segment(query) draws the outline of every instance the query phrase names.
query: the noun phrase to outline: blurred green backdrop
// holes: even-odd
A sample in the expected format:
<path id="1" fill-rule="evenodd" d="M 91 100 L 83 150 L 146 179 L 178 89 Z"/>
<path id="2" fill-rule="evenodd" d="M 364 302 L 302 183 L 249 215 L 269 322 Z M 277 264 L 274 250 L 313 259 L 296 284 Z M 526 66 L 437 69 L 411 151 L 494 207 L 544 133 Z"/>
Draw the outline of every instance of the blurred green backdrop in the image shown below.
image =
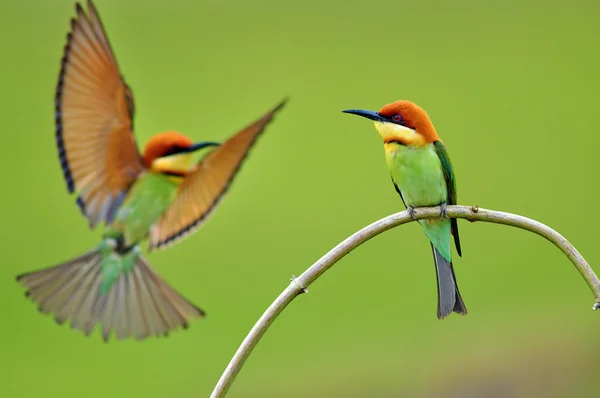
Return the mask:
<path id="1" fill-rule="evenodd" d="M 16 274 L 64 261 L 97 244 L 101 231 L 91 231 L 66 191 L 54 145 L 53 98 L 62 50 L 74 9 L 72 0 L 4 0 L 0 3 L 3 149 L 0 161 L 4 183 L 0 300 L 3 318 L 0 338 L 0 397 L 207 397 L 245 334 L 290 280 L 350 233 L 403 207 L 390 181 L 380 140 L 371 123 L 339 112 L 354 107 L 374 109 L 398 99 L 411 99 L 427 109 L 449 151 L 456 170 L 460 203 L 519 213 L 549 224 L 570 239 L 596 270 L 600 270 L 596 229 L 598 144 L 600 3 L 592 0 L 546 1 L 401 1 L 346 3 L 306 0 L 301 2 L 140 1 L 95 0 L 123 72 L 136 97 L 136 135 L 141 145 L 155 132 L 174 128 L 198 139 L 225 139 L 289 94 L 291 100 L 255 147 L 225 200 L 203 229 L 170 250 L 151 254 L 148 259 L 171 284 L 209 313 L 207 318 L 165 339 L 103 343 L 97 332 L 88 338 L 39 314 L 13 278 Z M 470 315 L 437 321 L 435 273 L 429 245 L 420 227 L 414 223 L 387 232 L 348 255 L 283 313 L 253 353 L 230 392 L 229 397 L 589 397 L 598 384 L 600 314 L 592 312 L 593 297 L 578 273 L 558 250 L 538 236 L 504 226 L 460 221 L 464 256 L 455 261 L 456 273 Z"/>

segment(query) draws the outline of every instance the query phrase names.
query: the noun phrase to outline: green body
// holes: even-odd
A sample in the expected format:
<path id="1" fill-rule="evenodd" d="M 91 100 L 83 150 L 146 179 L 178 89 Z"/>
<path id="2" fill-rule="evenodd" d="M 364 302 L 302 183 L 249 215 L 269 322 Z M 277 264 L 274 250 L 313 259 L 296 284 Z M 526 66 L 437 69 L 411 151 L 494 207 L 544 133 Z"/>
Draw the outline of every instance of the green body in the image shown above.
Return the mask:
<path id="1" fill-rule="evenodd" d="M 446 204 L 451 205 L 456 204 L 456 193 L 454 176 L 451 164 L 445 148 L 441 141 L 426 144 L 422 147 L 406 145 L 392 142 L 385 144 L 386 156 L 392 179 L 397 191 L 407 207 L 428 207 Z M 442 319 L 452 312 L 456 312 L 464 315 L 467 311 L 466 307 L 459 292 L 452 264 L 450 244 L 453 235 L 458 255 L 461 251 L 456 220 L 444 217 L 419 221 L 431 243 L 436 271 L 438 292 L 438 318 Z"/>
<path id="2" fill-rule="evenodd" d="M 427 144 L 424 148 L 419 148 L 392 143 L 385 145 L 387 162 L 392 179 L 406 206 L 417 207 L 435 206 L 444 203 L 448 203 L 448 191 L 441 159 L 434 144 Z M 451 219 L 430 219 L 419 221 L 432 244 L 448 262 L 451 262 L 451 252 L 450 248 L 451 234 Z"/>
<path id="3" fill-rule="evenodd" d="M 148 172 L 140 176 L 132 186 L 117 213 L 114 220 L 107 228 L 100 248 L 103 254 L 102 269 L 103 276 L 101 288 L 102 293 L 106 293 L 122 273 L 130 273 L 140 252 L 139 242 L 147 237 L 152 226 L 167 209 L 173 201 L 179 184 L 170 176 Z M 120 253 L 120 247 L 115 247 L 115 241 L 122 242 L 122 247 L 128 249 Z"/>
<path id="4" fill-rule="evenodd" d="M 174 178 L 161 174 L 147 172 L 138 178 L 138 179 L 132 186 L 117 213 L 114 220 L 106 230 L 105 237 L 116 238 L 122 236 L 127 245 L 136 244 L 146 238 L 152 226 L 170 205 L 174 198 L 179 184 L 172 179 Z"/>

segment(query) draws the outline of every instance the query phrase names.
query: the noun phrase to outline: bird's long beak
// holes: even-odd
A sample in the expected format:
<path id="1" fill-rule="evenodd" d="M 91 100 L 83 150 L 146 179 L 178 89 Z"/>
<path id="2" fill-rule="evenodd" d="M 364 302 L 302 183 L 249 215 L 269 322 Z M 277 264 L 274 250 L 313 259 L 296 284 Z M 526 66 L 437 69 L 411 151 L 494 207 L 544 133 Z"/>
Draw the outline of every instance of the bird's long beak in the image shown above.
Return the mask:
<path id="1" fill-rule="evenodd" d="M 367 110 L 355 109 L 351 109 L 349 110 L 343 110 L 342 112 L 356 115 L 364 117 L 370 119 L 374 121 L 383 122 L 388 122 L 388 120 L 377 112 Z"/>
<path id="2" fill-rule="evenodd" d="M 221 144 L 217 142 L 200 142 L 194 144 L 187 148 L 181 151 L 180 153 L 191 153 L 204 148 L 209 147 L 220 146 Z"/>

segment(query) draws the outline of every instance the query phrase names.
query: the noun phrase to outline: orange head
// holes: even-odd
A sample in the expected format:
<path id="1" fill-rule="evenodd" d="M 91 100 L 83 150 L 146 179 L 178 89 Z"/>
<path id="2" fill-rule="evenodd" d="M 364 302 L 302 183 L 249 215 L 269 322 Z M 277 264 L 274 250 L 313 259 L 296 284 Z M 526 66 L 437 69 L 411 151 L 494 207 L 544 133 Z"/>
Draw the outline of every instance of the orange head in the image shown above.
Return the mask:
<path id="1" fill-rule="evenodd" d="M 421 147 L 429 143 L 436 141 L 441 141 L 427 113 L 421 107 L 410 101 L 404 100 L 400 100 L 384 106 L 377 112 L 355 109 L 342 112 L 354 114 L 368 118 L 375 122 L 375 126 L 382 137 L 385 143 L 396 143 L 401 145 Z"/>
<path id="2" fill-rule="evenodd" d="M 194 144 L 193 141 L 183 134 L 173 131 L 167 132 L 159 133 L 155 135 L 146 143 L 143 154 L 143 162 L 146 167 L 156 172 L 160 172 L 180 174 L 188 170 L 190 165 L 192 152 L 208 146 L 217 146 L 221 144 L 210 142 L 202 142 Z"/>

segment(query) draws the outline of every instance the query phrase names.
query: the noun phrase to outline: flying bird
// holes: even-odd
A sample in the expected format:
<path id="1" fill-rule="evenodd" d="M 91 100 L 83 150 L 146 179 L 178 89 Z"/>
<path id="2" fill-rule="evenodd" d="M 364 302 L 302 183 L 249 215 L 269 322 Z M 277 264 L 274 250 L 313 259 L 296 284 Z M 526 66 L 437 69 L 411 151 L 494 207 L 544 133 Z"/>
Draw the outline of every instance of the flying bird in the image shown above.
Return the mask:
<path id="1" fill-rule="evenodd" d="M 451 236 L 453 237 L 457 253 L 461 257 L 461 250 L 457 220 L 447 218 L 446 205 L 457 205 L 457 199 L 455 177 L 448 153 L 427 113 L 420 107 L 411 101 L 401 100 L 383 106 L 378 112 L 359 109 L 344 110 L 343 112 L 360 116 L 374 121 L 375 127 L 382 138 L 388 166 L 395 189 L 413 217 L 415 207 L 441 206 L 443 216 L 439 219 L 418 220 L 430 242 L 437 274 L 438 302 L 437 317 L 442 320 L 452 312 L 466 315 L 467 310 L 459 292 L 453 267 L 451 253 Z"/>
<path id="2" fill-rule="evenodd" d="M 88 335 L 100 324 L 103 338 L 107 342 L 112 332 L 118 340 L 133 337 L 140 340 L 152 336 L 162 336 L 180 327 L 187 328 L 191 319 L 204 317 L 205 313 L 175 290 L 160 277 L 141 254 L 141 242 L 148 240 L 150 250 L 164 248 L 177 242 L 197 229 L 222 199 L 252 146 L 278 111 L 283 107 L 285 100 L 224 142 L 195 142 L 177 131 L 168 131 L 153 135 L 140 154 L 133 134 L 134 100 L 132 91 L 123 79 L 96 8 L 89 0 L 87 14 L 78 2 L 65 48 L 55 96 L 56 143 L 61 166 L 69 193 L 76 195 L 76 202 L 92 230 L 102 222 L 106 227 L 100 244 L 79 256 L 61 264 L 17 276 L 17 280 L 26 290 L 25 294 L 37 303 L 41 313 L 52 313 L 59 325 L 70 319 L 72 327 Z M 200 160 L 193 160 L 200 153 L 206 153 Z"/>

